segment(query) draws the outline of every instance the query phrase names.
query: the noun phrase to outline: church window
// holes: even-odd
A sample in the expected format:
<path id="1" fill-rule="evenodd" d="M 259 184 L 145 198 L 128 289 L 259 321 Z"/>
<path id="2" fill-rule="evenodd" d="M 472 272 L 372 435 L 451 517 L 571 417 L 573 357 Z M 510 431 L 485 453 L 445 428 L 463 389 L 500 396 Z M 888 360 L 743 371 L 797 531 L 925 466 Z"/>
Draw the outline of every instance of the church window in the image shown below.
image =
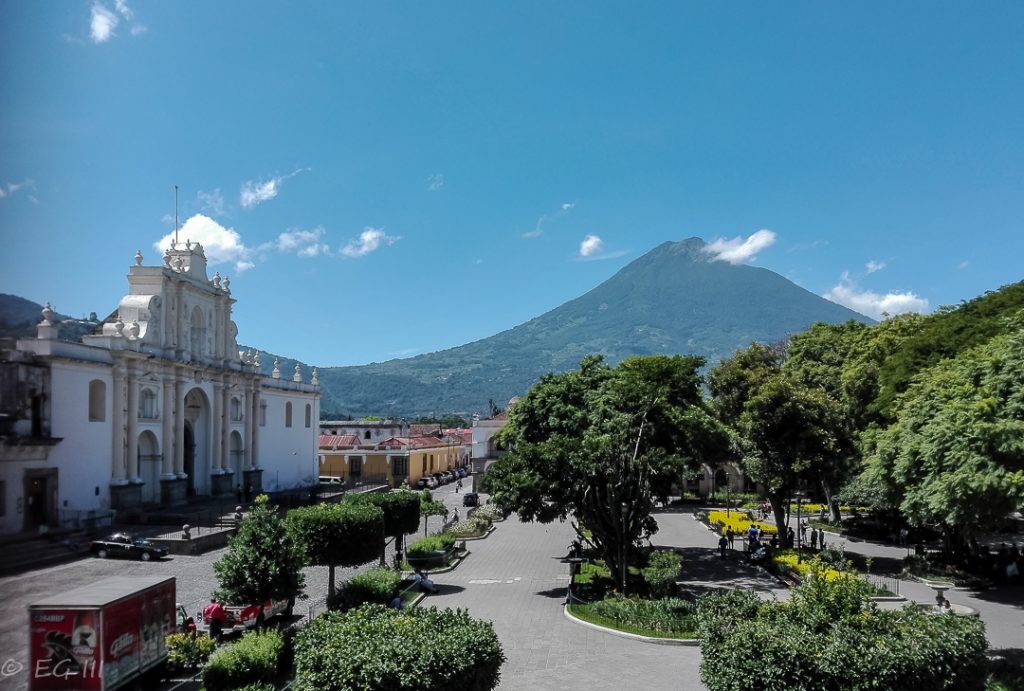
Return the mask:
<path id="1" fill-rule="evenodd" d="M 261 401 L 259 408 L 259 427 L 266 427 L 267 411 L 267 401 Z"/>
<path id="2" fill-rule="evenodd" d="M 364 434 L 364 439 L 366 440 L 370 440 L 371 438 L 371 432 L 370 430 L 366 430 Z"/>
<path id="3" fill-rule="evenodd" d="M 288 400 L 285 407 L 285 427 L 292 428 L 292 415 L 293 417 L 292 408 L 292 403 Z"/>
<path id="4" fill-rule="evenodd" d="M 230 419 L 237 422 L 242 420 L 241 401 L 236 397 L 232 397 L 230 401 Z"/>
<path id="5" fill-rule="evenodd" d="M 138 416 L 144 419 L 155 419 L 158 417 L 157 408 L 157 397 L 154 391 L 149 388 L 144 388 L 141 392 Z"/>
<path id="6" fill-rule="evenodd" d="M 89 384 L 89 421 L 105 421 L 106 386 L 105 382 L 98 380 L 92 380 Z"/>
<path id="7" fill-rule="evenodd" d="M 305 404 L 305 427 L 310 429 L 311 425 L 311 404 Z"/>

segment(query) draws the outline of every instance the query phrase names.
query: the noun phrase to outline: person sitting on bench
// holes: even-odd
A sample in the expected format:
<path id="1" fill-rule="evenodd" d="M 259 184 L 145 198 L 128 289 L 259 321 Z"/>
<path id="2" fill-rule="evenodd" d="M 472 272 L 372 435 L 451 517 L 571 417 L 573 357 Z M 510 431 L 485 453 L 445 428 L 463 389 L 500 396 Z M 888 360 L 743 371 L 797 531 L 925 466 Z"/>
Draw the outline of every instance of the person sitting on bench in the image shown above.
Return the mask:
<path id="1" fill-rule="evenodd" d="M 424 575 L 421 569 L 417 569 L 414 574 L 414 581 L 423 592 L 438 593 L 439 589 L 435 585 L 433 581 Z"/>

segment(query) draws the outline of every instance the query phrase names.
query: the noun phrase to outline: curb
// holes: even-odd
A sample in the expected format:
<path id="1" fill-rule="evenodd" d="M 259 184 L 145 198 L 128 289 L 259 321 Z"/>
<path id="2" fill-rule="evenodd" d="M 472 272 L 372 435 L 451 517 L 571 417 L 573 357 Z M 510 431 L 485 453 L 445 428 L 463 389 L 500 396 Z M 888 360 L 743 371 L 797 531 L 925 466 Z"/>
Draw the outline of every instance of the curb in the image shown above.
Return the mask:
<path id="1" fill-rule="evenodd" d="M 613 635 L 656 645 L 677 646 L 700 646 L 700 639 L 693 639 L 657 638 L 630 633 L 609 628 L 588 622 L 573 615 L 569 610 L 569 605 L 563 605 L 563 611 L 565 618 L 579 625 Z"/>
<path id="2" fill-rule="evenodd" d="M 496 526 L 492 524 L 484 534 L 479 536 L 472 537 L 456 538 L 456 541 L 462 541 L 479 540 L 486 539 L 490 534 L 496 530 Z"/>

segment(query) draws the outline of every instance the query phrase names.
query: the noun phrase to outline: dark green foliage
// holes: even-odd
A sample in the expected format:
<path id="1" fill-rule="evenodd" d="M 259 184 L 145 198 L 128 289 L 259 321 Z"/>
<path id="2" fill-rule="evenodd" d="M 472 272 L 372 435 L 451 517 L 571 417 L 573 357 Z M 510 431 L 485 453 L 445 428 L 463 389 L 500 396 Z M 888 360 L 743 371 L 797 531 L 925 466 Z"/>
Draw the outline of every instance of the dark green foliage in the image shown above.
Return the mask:
<path id="1" fill-rule="evenodd" d="M 500 668 L 505 659 L 500 643 L 490 623 L 472 619 L 465 610 L 425 608 L 395 610 L 376 605 L 368 605 L 345 613 L 328 613 L 311 622 L 297 637 L 295 691 L 489 691 L 497 686 L 500 676 Z"/>
<path id="2" fill-rule="evenodd" d="M 944 359 L 953 357 L 996 336 L 1007 332 L 1008 326 L 1007 318 L 1024 308 L 1024 281 L 985 294 L 951 309 L 941 309 L 923 324 L 919 332 L 908 339 L 899 350 L 884 362 L 878 375 L 880 392 L 872 407 L 878 414 L 891 418 L 895 412 L 897 397 L 909 387 L 915 375 Z"/>
<path id="3" fill-rule="evenodd" d="M 702 598 L 697 605 L 703 659 L 700 677 L 711 691 L 762 691 L 769 688 L 790 691 L 918 691 L 922 689 L 981 691 L 984 681 L 986 643 L 983 624 L 976 618 L 931 614 L 928 609 L 911 607 L 902 610 L 880 611 L 868 600 L 866 584 L 858 579 L 842 577 L 828 582 L 822 577 L 795 589 L 789 603 L 761 602 L 754 593 L 738 591 Z"/>
<path id="4" fill-rule="evenodd" d="M 728 437 L 706 409 L 700 394 L 700 358 L 649 356 L 626 358 L 614 370 L 597 357 L 584 358 L 577 372 L 545 375 L 510 411 L 507 428 L 512 449 L 488 469 L 483 486 L 499 509 L 517 512 L 521 519 L 545 522 L 572 517 L 606 563 L 621 591 L 625 566 L 636 557 L 636 545 L 658 528 L 652 517 L 651 477 L 662 471 L 677 476 L 679 470 L 726 451 Z"/>
<path id="5" fill-rule="evenodd" d="M 357 566 L 371 561 L 382 552 L 384 539 L 384 515 L 381 509 L 369 502 L 352 502 L 347 501 L 337 504 L 322 504 L 294 509 L 288 516 L 289 530 L 303 546 L 311 563 L 329 566 L 329 596 L 334 594 L 334 569 L 338 566 Z"/>
<path id="6" fill-rule="evenodd" d="M 239 641 L 220 650 L 211 658 L 203 670 L 202 677 L 203 683 L 207 691 L 234 691 L 248 684 L 271 683 L 279 672 L 279 659 L 284 652 L 285 644 L 281 634 L 274 630 L 247 632 Z"/>
<path id="7" fill-rule="evenodd" d="M 346 607 L 350 608 L 369 603 L 388 605 L 398 593 L 402 578 L 401 574 L 391 569 L 381 567 L 371 569 L 350 579 L 344 586 L 344 598 Z"/>
<path id="8" fill-rule="evenodd" d="M 697 627 L 696 606 L 692 603 L 675 598 L 652 600 L 630 597 L 612 596 L 586 605 L 574 606 L 573 613 L 586 617 L 591 614 L 616 626 L 654 634 L 695 634 Z"/>
<path id="9" fill-rule="evenodd" d="M 415 533 L 420 523 L 422 504 L 421 495 L 405 488 L 389 492 L 375 492 L 347 495 L 345 502 L 361 502 L 371 504 L 379 508 L 383 512 L 384 530 L 385 535 L 394 539 L 397 550 L 402 548 L 405 535 Z M 386 545 L 382 540 L 380 556 L 382 565 L 384 562 L 384 552 Z"/>
<path id="10" fill-rule="evenodd" d="M 261 603 L 268 599 L 294 599 L 304 584 L 302 569 L 307 563 L 304 549 L 287 527 L 285 522 L 278 514 L 275 507 L 269 506 L 267 495 L 260 495 L 242 522 L 236 535 L 230 539 L 228 552 L 213 566 L 220 586 L 215 596 L 221 601 L 230 604 L 244 604 Z"/>
<path id="11" fill-rule="evenodd" d="M 679 554 L 669 551 L 656 551 L 650 555 L 647 566 L 641 572 L 646 583 L 652 595 L 657 598 L 667 598 L 675 593 L 675 584 L 679 577 L 682 559 Z"/>

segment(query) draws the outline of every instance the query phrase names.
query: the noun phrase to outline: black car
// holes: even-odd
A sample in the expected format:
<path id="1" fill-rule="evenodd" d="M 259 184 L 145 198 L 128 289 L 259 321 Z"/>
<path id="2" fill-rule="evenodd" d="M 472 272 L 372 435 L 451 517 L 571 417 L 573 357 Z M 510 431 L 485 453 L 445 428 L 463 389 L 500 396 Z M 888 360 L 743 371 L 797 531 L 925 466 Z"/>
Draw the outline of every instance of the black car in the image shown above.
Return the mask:
<path id="1" fill-rule="evenodd" d="M 469 507 L 473 507 L 478 506 L 479 500 L 479 495 L 475 492 L 468 492 L 463 495 L 463 505 Z"/>
<path id="2" fill-rule="evenodd" d="M 167 555 L 167 549 L 158 547 L 147 540 L 134 537 L 125 533 L 114 533 L 101 540 L 96 540 L 91 543 L 90 550 L 94 555 L 100 558 L 131 558 L 146 561 L 153 559 L 159 559 Z"/>

